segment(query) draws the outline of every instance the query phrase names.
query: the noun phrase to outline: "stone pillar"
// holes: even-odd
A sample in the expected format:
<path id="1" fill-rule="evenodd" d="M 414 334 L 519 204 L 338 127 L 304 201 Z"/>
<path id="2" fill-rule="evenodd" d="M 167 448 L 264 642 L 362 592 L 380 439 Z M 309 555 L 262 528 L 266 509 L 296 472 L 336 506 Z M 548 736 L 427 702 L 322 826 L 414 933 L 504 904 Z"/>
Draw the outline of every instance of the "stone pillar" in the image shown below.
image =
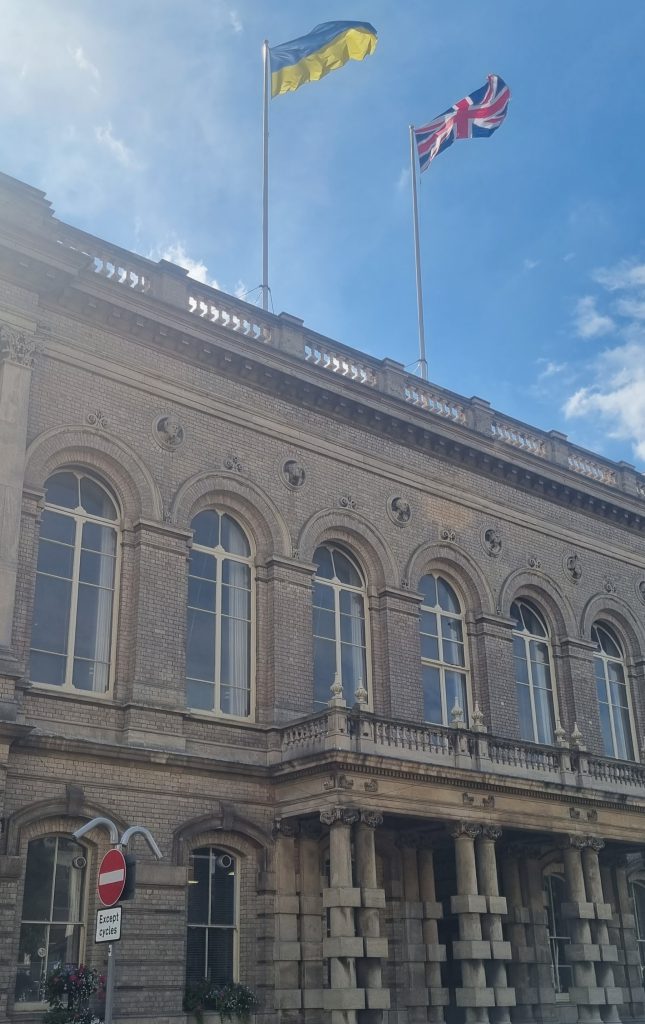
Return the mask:
<path id="1" fill-rule="evenodd" d="M 624 942 L 621 926 L 614 875 L 614 867 L 617 857 L 605 857 L 600 867 L 600 871 L 604 898 L 611 908 L 612 916 L 608 924 L 608 932 L 609 942 L 617 948 L 617 959 L 613 968 L 615 984 L 622 989 L 623 997 L 622 1002 L 628 1002 L 625 948 L 623 948 Z"/>
<path id="2" fill-rule="evenodd" d="M 361 905 L 357 912 L 357 932 L 363 937 L 364 955 L 357 963 L 357 984 L 365 990 L 365 1010 L 358 1010 L 359 1024 L 382 1024 L 384 1010 L 389 1008 L 389 990 L 382 988 L 382 959 L 388 956 L 388 941 L 380 935 L 380 910 L 385 908 L 385 891 L 377 883 L 375 843 L 375 829 L 384 822 L 381 812 L 363 810 L 355 831 L 355 849 L 357 882 L 361 892 Z"/>
<path id="3" fill-rule="evenodd" d="M 363 956 L 363 940 L 355 935 L 355 908 L 361 905 L 361 890 L 353 886 L 351 850 L 351 826 L 359 820 L 359 812 L 352 808 L 333 807 L 322 811 L 320 817 L 322 823 L 330 826 L 330 886 L 323 890 L 323 907 L 329 910 L 329 936 L 323 939 L 323 957 L 329 960 L 331 987 L 323 992 L 324 1007 L 331 1012 L 331 1024 L 357 1024 L 356 1010 L 365 1009 L 365 990 L 357 988 L 356 971 L 356 959 Z"/>
<path id="4" fill-rule="evenodd" d="M 19 856 L 0 856 L 0 1021 L 8 1021 L 8 1003 L 13 1003 L 16 980 L 16 966 L 17 946 L 13 939 L 16 921 L 20 878 L 25 869 L 25 860 Z"/>
<path id="5" fill-rule="evenodd" d="M 599 1006 L 605 1003 L 605 992 L 597 983 L 594 962 L 596 951 L 592 945 L 590 922 L 595 916 L 593 904 L 587 901 L 584 875 L 582 865 L 581 850 L 585 848 L 587 840 L 579 836 L 570 836 L 563 850 L 564 869 L 567 900 L 562 909 L 564 917 L 569 920 L 572 941 L 567 949 L 567 955 L 573 967 L 573 985 L 569 990 L 571 1001 L 578 1005 L 579 1022 L 601 1022 Z"/>
<path id="6" fill-rule="evenodd" d="M 516 995 L 516 1006 L 511 1008 L 511 1021 L 515 1024 L 533 1024 L 535 1019 L 534 1008 L 537 1001 L 537 987 L 531 984 L 529 965 L 533 958 L 534 951 L 527 941 L 527 926 L 529 922 L 529 911 L 523 900 L 518 849 L 515 845 L 505 851 L 502 861 L 502 875 L 503 889 L 507 902 L 507 911 L 508 933 L 511 946 L 512 962 L 508 968 L 509 978 L 514 987 Z"/>
<path id="7" fill-rule="evenodd" d="M 604 989 L 605 1004 L 601 1009 L 601 1017 L 606 1024 L 620 1024 L 620 1016 L 617 1008 L 622 1002 L 622 991 L 615 986 L 613 964 L 617 962 L 617 947 L 609 942 L 608 922 L 612 916 L 611 905 L 604 900 L 598 853 L 605 845 L 604 840 L 590 837 L 582 853 L 582 861 L 587 899 L 594 907 L 595 919 L 591 926 L 595 949 L 596 971 L 598 985 Z"/>
<path id="8" fill-rule="evenodd" d="M 2 454 L 0 458 L 0 677 L 17 678 L 21 673 L 12 652 L 12 637 L 20 529 L 20 519 L 25 461 L 30 385 L 36 340 L 30 334 L 19 328 L 3 324 L 0 328 L 0 436 L 2 440 Z M 4 693 L 0 689 L 0 700 Z M 13 693 L 3 695 L 12 697 Z"/>
<path id="9" fill-rule="evenodd" d="M 493 988 L 495 995 L 495 1009 L 491 1011 L 492 1020 L 502 1024 L 510 1024 L 511 1019 L 508 1007 L 515 1006 L 515 992 L 508 985 L 505 961 L 511 961 L 511 947 L 509 942 L 504 941 L 501 917 L 507 913 L 507 903 L 505 898 L 499 895 L 498 877 L 495 844 L 501 835 L 501 829 L 494 826 L 484 826 L 480 835 L 476 841 L 476 856 L 479 892 L 486 897 L 487 912 L 481 919 L 482 937 L 490 942 L 491 959 L 485 968 L 489 986 Z"/>
<path id="10" fill-rule="evenodd" d="M 274 968 L 274 1004 L 276 1011 L 301 1009 L 300 972 L 301 947 L 298 935 L 299 898 L 296 894 L 295 839 L 299 830 L 297 820 L 282 819 L 275 822 L 273 832 L 275 843 L 275 899 L 273 956 Z"/>
<path id="11" fill-rule="evenodd" d="M 379 593 L 380 631 L 384 647 L 382 661 L 387 679 L 402 678 L 417 679 L 419 674 L 418 655 L 418 644 L 420 595 L 403 590 L 388 589 Z M 421 687 L 395 687 L 387 685 L 383 690 L 384 706 L 374 709 L 378 712 L 398 718 L 421 722 L 425 719 Z M 400 507 L 398 515 L 405 514 L 405 507 Z M 389 505 L 392 516 L 398 514 Z"/>
<path id="12" fill-rule="evenodd" d="M 422 928 L 422 908 L 417 857 L 418 833 L 403 833 L 396 840 L 400 850 L 402 871 L 402 900 L 400 904 L 400 935 L 396 968 L 398 996 L 397 1001 L 403 1009 L 398 1018 L 411 1024 L 427 1021 L 427 1007 L 430 999 L 426 984 L 426 952 Z"/>
<path id="13" fill-rule="evenodd" d="M 629 1005 L 631 1016 L 636 1017 L 643 1015 L 645 1008 L 645 996 L 636 928 L 636 921 L 627 876 L 627 868 L 625 860 L 618 860 L 615 866 L 615 886 L 616 902 L 623 954 L 624 958 L 626 987 L 625 1000 Z"/>
<path id="14" fill-rule="evenodd" d="M 426 953 L 426 964 L 425 971 L 429 1002 L 427 1013 L 427 1019 L 430 1024 L 444 1024 L 444 1007 L 449 1005 L 449 989 L 442 984 L 441 964 L 446 961 L 446 947 L 438 941 L 438 922 L 443 916 L 442 904 L 436 900 L 436 892 L 434 866 L 434 854 L 431 842 L 428 838 L 422 837 L 418 853 L 419 883 L 419 891 L 422 907 L 422 930 Z"/>
<path id="15" fill-rule="evenodd" d="M 540 847 L 532 845 L 521 845 L 519 851 L 528 917 L 527 939 L 529 946 L 529 956 L 531 985 L 535 990 L 536 1005 L 535 1010 L 535 1019 L 547 1023 L 558 1021 L 560 1016 L 556 1002 L 548 929 L 548 920 L 546 911 Z"/>
<path id="16" fill-rule="evenodd" d="M 465 1024 L 489 1024 L 488 1007 L 495 1006 L 495 994 L 492 988 L 487 987 L 484 963 L 490 959 L 490 941 L 482 939 L 481 915 L 488 911 L 486 897 L 478 895 L 478 889 L 474 842 L 481 832 L 481 826 L 467 822 L 462 822 L 452 830 L 455 848 L 457 894 L 451 897 L 451 913 L 458 915 L 459 940 L 453 942 L 453 958 L 461 963 L 461 987 L 455 989 L 456 1005 L 465 1008 Z"/>
<path id="17" fill-rule="evenodd" d="M 323 946 L 320 848 L 321 826 L 317 820 L 301 821 L 299 846 L 300 864 L 300 893 L 299 897 L 301 961 L 300 966 L 300 986 L 302 994 L 302 1005 L 308 1022 L 314 1024 L 323 1018 Z"/>

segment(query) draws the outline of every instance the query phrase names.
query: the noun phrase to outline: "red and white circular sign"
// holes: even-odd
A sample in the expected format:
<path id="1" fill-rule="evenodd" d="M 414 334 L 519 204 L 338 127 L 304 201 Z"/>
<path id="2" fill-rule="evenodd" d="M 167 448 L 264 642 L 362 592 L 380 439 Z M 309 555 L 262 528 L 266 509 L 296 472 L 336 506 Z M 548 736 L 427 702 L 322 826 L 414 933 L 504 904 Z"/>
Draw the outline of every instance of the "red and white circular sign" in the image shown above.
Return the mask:
<path id="1" fill-rule="evenodd" d="M 117 849 L 113 849 L 107 852 L 101 862 L 98 874 L 98 895 L 104 906 L 110 907 L 117 903 L 124 889 L 126 877 L 126 863 L 123 853 Z"/>

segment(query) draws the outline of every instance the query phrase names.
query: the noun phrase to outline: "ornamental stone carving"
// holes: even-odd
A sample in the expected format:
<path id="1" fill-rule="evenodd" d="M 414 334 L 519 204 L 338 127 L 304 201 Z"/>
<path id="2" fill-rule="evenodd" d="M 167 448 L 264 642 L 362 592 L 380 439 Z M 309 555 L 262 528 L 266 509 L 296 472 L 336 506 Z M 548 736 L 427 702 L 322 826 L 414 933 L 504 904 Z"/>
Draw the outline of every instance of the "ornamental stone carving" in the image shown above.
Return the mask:
<path id="1" fill-rule="evenodd" d="M 612 595 L 617 593 L 617 587 L 615 582 L 611 578 L 607 577 L 604 580 L 604 588 L 605 592 Z"/>
<path id="2" fill-rule="evenodd" d="M 168 451 L 175 451 L 182 445 L 185 439 L 185 432 L 183 427 L 177 416 L 171 413 L 160 417 L 155 421 L 153 433 L 156 441 L 163 448 Z"/>
<path id="3" fill-rule="evenodd" d="M 482 826 L 475 823 L 462 821 L 453 826 L 450 833 L 453 839 L 468 838 L 472 840 L 476 839 L 482 833 Z"/>
<path id="4" fill-rule="evenodd" d="M 445 527 L 440 532 L 440 536 L 442 540 L 450 542 L 456 542 L 456 531 L 453 529 Z"/>
<path id="5" fill-rule="evenodd" d="M 225 470 L 241 473 L 243 472 L 244 466 L 241 459 L 235 455 L 229 455 L 224 459 L 223 466 Z"/>
<path id="6" fill-rule="evenodd" d="M 495 842 L 501 837 L 502 833 L 502 829 L 497 826 L 488 825 L 483 827 L 482 834 L 482 838 Z"/>
<path id="7" fill-rule="evenodd" d="M 645 603 L 645 579 L 641 579 L 637 584 L 636 590 L 639 597 L 642 602 Z"/>
<path id="8" fill-rule="evenodd" d="M 341 508 L 352 510 L 356 509 L 357 505 L 356 501 L 349 495 L 343 495 L 338 499 L 338 503 Z"/>
<path id="9" fill-rule="evenodd" d="M 362 810 L 360 813 L 360 819 L 361 823 L 373 829 L 383 824 L 383 815 L 380 811 L 366 810 Z"/>
<path id="10" fill-rule="evenodd" d="M 106 429 L 108 425 L 108 420 L 104 413 L 99 409 L 89 412 L 86 418 L 88 424 L 99 429 Z"/>
<path id="11" fill-rule="evenodd" d="M 298 490 L 304 485 L 306 477 L 306 471 L 303 465 L 293 457 L 283 462 L 280 469 L 280 475 L 281 479 L 286 486 L 293 490 Z"/>
<path id="12" fill-rule="evenodd" d="M 10 362 L 29 368 L 33 367 L 36 348 L 35 339 L 18 328 L 3 324 L 0 328 L 0 357 Z"/>
<path id="13" fill-rule="evenodd" d="M 388 514 L 394 523 L 399 526 L 405 526 L 409 524 L 412 515 L 410 503 L 402 497 L 397 495 L 389 498 L 387 504 L 387 510 Z"/>
<path id="14" fill-rule="evenodd" d="M 564 568 L 566 573 L 572 582 L 578 583 L 582 576 L 582 565 L 580 559 L 577 554 L 573 553 L 566 557 L 564 561 Z"/>
<path id="15" fill-rule="evenodd" d="M 501 552 L 503 544 L 501 535 L 497 529 L 491 527 L 485 530 L 483 534 L 483 545 L 486 552 L 490 557 L 497 557 Z"/>
<path id="16" fill-rule="evenodd" d="M 527 560 L 527 562 L 530 568 L 537 569 L 541 568 L 541 561 L 538 557 L 534 555 L 530 555 Z"/>
<path id="17" fill-rule="evenodd" d="M 330 826 L 337 824 L 352 825 L 356 823 L 360 820 L 360 813 L 358 809 L 352 808 L 333 807 L 323 809 L 320 813 L 320 820 L 322 824 Z"/>
<path id="18" fill-rule="evenodd" d="M 287 838 L 294 838 L 298 836 L 300 829 L 298 819 L 275 819 L 272 829 L 272 834 L 274 838 L 281 836 Z"/>

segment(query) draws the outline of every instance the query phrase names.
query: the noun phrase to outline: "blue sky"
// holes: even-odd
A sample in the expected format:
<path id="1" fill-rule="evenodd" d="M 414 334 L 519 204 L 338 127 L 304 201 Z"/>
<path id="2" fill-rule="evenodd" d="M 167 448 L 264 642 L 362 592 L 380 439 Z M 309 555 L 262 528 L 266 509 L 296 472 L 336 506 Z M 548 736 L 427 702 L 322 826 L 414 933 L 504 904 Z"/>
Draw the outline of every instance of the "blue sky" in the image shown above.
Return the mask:
<path id="1" fill-rule="evenodd" d="M 543 428 L 561 430 L 577 443 L 645 469 L 645 150 L 637 121 L 645 86 L 645 4 L 640 0 L 497 0 L 493 6 L 473 0 L 354 0 L 351 4 L 321 0 L 71 0 L 0 0 L 1 170 L 46 190 L 59 218 L 146 256 L 175 259 L 201 279 L 257 302 L 261 270 L 261 42 L 266 36 L 273 45 L 303 34 L 322 21 L 344 18 L 372 21 L 380 35 L 376 54 L 271 103 L 271 284 L 274 307 L 302 317 L 308 326 L 372 354 L 411 364 L 418 358 L 407 125 L 427 121 L 497 72 L 509 83 L 513 96 L 507 121 L 491 139 L 457 143 L 434 161 L 420 181 L 421 240 L 430 379 L 467 396 L 478 394 L 500 410 Z"/>

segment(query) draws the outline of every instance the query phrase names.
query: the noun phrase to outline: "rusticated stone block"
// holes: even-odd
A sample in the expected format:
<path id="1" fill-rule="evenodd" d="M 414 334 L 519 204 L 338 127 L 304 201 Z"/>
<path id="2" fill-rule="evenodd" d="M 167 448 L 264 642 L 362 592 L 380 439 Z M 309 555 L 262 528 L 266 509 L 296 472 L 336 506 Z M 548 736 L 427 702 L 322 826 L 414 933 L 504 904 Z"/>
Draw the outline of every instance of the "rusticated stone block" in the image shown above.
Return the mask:
<path id="1" fill-rule="evenodd" d="M 623 1000 L 623 992 L 622 988 L 616 987 L 608 987 L 604 988 L 606 1004 L 609 1005 L 620 1005 Z"/>
<path id="2" fill-rule="evenodd" d="M 365 936 L 362 940 L 364 944 L 364 956 L 370 958 L 387 958 L 388 954 L 388 942 L 387 938 L 379 937 L 369 937 Z"/>
<path id="3" fill-rule="evenodd" d="M 300 898 L 296 895 L 277 895 L 275 901 L 275 909 L 277 914 L 297 915 L 300 911 Z"/>
<path id="4" fill-rule="evenodd" d="M 516 994 L 514 988 L 505 986 L 494 987 L 495 997 L 495 1005 L 499 1007 L 510 1007 L 516 1005 Z"/>
<path id="5" fill-rule="evenodd" d="M 533 1007 L 538 1001 L 538 991 L 537 987 L 529 986 L 523 987 L 516 991 L 516 1005 L 527 1005 Z"/>
<path id="6" fill-rule="evenodd" d="M 340 1010 L 365 1009 L 365 993 L 363 989 L 351 988 L 343 989 L 336 988 L 323 990 L 323 1007 L 327 1010 Z"/>
<path id="7" fill-rule="evenodd" d="M 323 908 L 344 907 L 361 907 L 361 892 L 360 888 L 348 887 L 325 888 L 322 893 L 322 902 Z"/>
<path id="8" fill-rule="evenodd" d="M 599 902 L 594 904 L 595 908 L 596 917 L 598 920 L 611 921 L 613 916 L 613 911 L 612 906 L 608 903 L 603 903 Z"/>
<path id="9" fill-rule="evenodd" d="M 557 994 L 552 986 L 547 987 L 543 986 L 539 986 L 537 989 L 537 1000 L 542 1004 L 550 1005 L 557 1003 Z M 573 997 L 570 998 L 573 1002 Z"/>
<path id="10" fill-rule="evenodd" d="M 438 987 L 433 987 L 429 989 L 429 1005 L 434 1006 L 450 1006 L 450 991 L 448 988 Z"/>
<path id="11" fill-rule="evenodd" d="M 316 942 L 300 942 L 301 954 L 300 959 L 303 961 L 319 961 L 322 957 L 322 941 Z"/>
<path id="12" fill-rule="evenodd" d="M 423 901 L 423 918 L 430 920 L 438 920 L 443 918 L 443 906 L 441 902 L 437 902 Z"/>
<path id="13" fill-rule="evenodd" d="M 461 1007 L 488 1007 L 495 1006 L 495 993 L 493 988 L 484 988 L 464 987 L 455 989 L 456 1006 Z"/>
<path id="14" fill-rule="evenodd" d="M 569 988 L 570 1001 L 585 1005 L 605 1005 L 606 1001 L 605 992 L 604 988 L 596 987 L 581 987 L 573 986 Z"/>
<path id="15" fill-rule="evenodd" d="M 276 1010 L 299 1009 L 302 1005 L 302 992 L 298 989 L 274 989 L 274 1005 Z"/>
<path id="16" fill-rule="evenodd" d="M 487 940 L 455 940 L 452 945 L 453 958 L 459 960 L 471 960 L 475 959 L 488 960 L 491 956 L 490 942 Z"/>
<path id="17" fill-rule="evenodd" d="M 477 895 L 463 895 L 460 894 L 451 896 L 450 901 L 452 914 L 473 913 L 486 913 L 487 909 L 486 897 Z"/>
<path id="18" fill-rule="evenodd" d="M 426 944 L 426 957 L 429 962 L 446 962 L 447 956 L 446 946 L 442 944 Z"/>
<path id="19" fill-rule="evenodd" d="M 508 919 L 510 923 L 525 924 L 530 924 L 530 910 L 526 907 L 513 906 L 508 911 Z"/>
<path id="20" fill-rule="evenodd" d="M 610 963 L 618 963 L 618 950 L 616 945 L 612 944 L 600 944 L 599 948 L 600 950 L 600 957 L 603 962 Z"/>
<path id="21" fill-rule="evenodd" d="M 401 904 L 401 908 L 400 915 L 405 919 L 421 919 L 423 916 L 423 906 L 421 902 L 411 901 L 406 901 Z"/>
<path id="22" fill-rule="evenodd" d="M 308 989 L 304 988 L 302 992 L 302 1008 L 309 1009 L 322 1008 L 323 1004 L 323 989 Z"/>
<path id="23" fill-rule="evenodd" d="M 342 936 L 338 937 L 328 937 L 323 939 L 323 958 L 336 957 L 348 957 L 359 958 L 363 956 L 363 940 L 361 937 Z"/>
<path id="24" fill-rule="evenodd" d="M 413 943 L 405 942 L 402 947 L 401 956 L 405 961 L 415 963 L 424 962 L 426 959 L 426 949 L 424 944 L 420 943 Z"/>
<path id="25" fill-rule="evenodd" d="M 623 913 L 621 916 L 622 927 L 627 930 L 632 930 L 636 928 L 635 916 L 630 913 Z"/>
<path id="26" fill-rule="evenodd" d="M 390 1005 L 390 991 L 386 988 L 367 988 L 365 991 L 366 1009 L 389 1009 Z"/>
<path id="27" fill-rule="evenodd" d="M 566 918 L 571 919 L 576 919 L 593 920 L 595 917 L 595 906 L 592 902 L 570 901 L 568 902 L 563 902 L 561 906 L 562 915 Z"/>
<path id="28" fill-rule="evenodd" d="M 512 949 L 513 961 L 520 963 L 532 963 L 536 962 L 536 951 L 534 946 L 524 945 L 526 946 L 513 946 Z"/>
<path id="29" fill-rule="evenodd" d="M 310 896 L 302 895 L 299 897 L 300 905 L 299 911 L 303 915 L 320 916 L 322 912 L 322 898 L 319 896 Z"/>
<path id="30" fill-rule="evenodd" d="M 505 897 L 499 896 L 487 896 L 486 899 L 489 913 L 494 914 L 503 915 L 507 915 L 507 901 Z"/>
<path id="31" fill-rule="evenodd" d="M 273 945 L 273 959 L 279 961 L 292 961 L 301 959 L 301 947 L 300 942 L 294 941 L 288 942 L 275 942 Z"/>
<path id="32" fill-rule="evenodd" d="M 548 923 L 547 918 L 547 913 L 545 909 L 535 909 L 529 911 L 530 922 L 534 924 L 541 925 L 545 925 Z"/>
<path id="33" fill-rule="evenodd" d="M 512 952 L 511 943 L 506 941 L 491 940 L 490 943 L 491 953 L 491 957 L 496 960 L 512 960 Z"/>
<path id="34" fill-rule="evenodd" d="M 598 945 L 590 943 L 571 943 L 566 945 L 564 952 L 565 954 L 565 960 L 569 963 L 592 961 L 594 962 L 600 960 L 600 950 Z"/>
<path id="35" fill-rule="evenodd" d="M 362 902 L 362 906 L 365 908 L 371 908 L 384 909 L 386 905 L 385 898 L 385 890 L 378 888 L 366 888 L 361 888 Z"/>

